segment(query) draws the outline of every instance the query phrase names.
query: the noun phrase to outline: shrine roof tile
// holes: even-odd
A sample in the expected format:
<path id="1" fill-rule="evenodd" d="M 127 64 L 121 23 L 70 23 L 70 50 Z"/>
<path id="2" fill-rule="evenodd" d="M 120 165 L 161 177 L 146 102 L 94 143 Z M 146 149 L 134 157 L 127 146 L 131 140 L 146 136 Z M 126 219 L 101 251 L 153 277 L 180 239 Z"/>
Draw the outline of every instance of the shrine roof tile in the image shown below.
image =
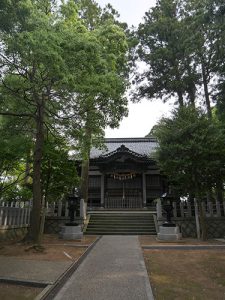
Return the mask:
<path id="1" fill-rule="evenodd" d="M 130 150 L 144 156 L 149 156 L 150 158 L 153 154 L 158 144 L 156 139 L 152 137 L 148 138 L 106 138 L 105 141 L 105 147 L 102 148 L 104 149 L 99 149 L 94 147 L 91 149 L 90 156 L 91 159 L 95 159 L 102 155 L 106 155 L 116 150 L 123 145 L 129 149 Z"/>

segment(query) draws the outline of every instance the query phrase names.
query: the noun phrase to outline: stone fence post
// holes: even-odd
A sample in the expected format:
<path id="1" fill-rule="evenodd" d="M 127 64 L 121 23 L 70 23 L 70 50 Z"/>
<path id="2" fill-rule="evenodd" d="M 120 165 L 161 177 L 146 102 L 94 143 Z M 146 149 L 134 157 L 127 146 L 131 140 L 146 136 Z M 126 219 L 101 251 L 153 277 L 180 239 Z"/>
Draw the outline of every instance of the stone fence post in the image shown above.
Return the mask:
<path id="1" fill-rule="evenodd" d="M 86 212 L 87 206 L 84 200 L 84 199 L 81 198 L 80 201 L 80 217 L 84 220 L 86 220 L 87 215 Z"/>
<path id="2" fill-rule="evenodd" d="M 157 215 L 157 219 L 161 219 L 162 217 L 162 208 L 161 199 L 157 199 L 156 207 Z"/>

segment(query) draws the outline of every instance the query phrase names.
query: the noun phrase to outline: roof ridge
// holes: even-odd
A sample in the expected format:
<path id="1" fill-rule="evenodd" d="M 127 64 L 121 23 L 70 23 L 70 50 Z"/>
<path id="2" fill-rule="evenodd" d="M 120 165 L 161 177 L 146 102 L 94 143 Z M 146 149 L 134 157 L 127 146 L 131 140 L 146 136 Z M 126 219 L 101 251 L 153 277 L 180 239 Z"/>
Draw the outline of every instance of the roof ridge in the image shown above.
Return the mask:
<path id="1" fill-rule="evenodd" d="M 117 153 L 118 153 L 122 152 L 131 154 L 136 156 L 140 158 L 140 157 L 142 158 L 146 158 L 147 156 L 136 152 L 132 150 L 124 145 L 121 145 L 121 146 L 113 151 L 110 152 L 105 154 L 100 155 L 99 158 L 104 158 L 109 157 Z"/>
<path id="2" fill-rule="evenodd" d="M 106 143 L 107 142 L 119 142 L 121 143 L 122 141 L 126 142 L 130 141 L 134 142 L 147 141 L 145 142 L 150 141 L 156 141 L 158 140 L 154 137 L 141 137 L 139 138 L 106 138 L 104 139 Z"/>

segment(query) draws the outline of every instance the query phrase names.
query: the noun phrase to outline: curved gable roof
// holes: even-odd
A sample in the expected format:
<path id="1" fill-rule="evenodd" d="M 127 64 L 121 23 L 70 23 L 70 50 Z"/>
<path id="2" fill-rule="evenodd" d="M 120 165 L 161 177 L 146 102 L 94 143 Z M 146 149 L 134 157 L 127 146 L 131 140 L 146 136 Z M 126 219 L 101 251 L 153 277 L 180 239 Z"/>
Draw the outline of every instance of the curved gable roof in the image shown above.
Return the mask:
<path id="1" fill-rule="evenodd" d="M 105 149 L 98 149 L 94 147 L 91 149 L 90 156 L 91 159 L 95 159 L 100 157 L 101 156 L 106 156 L 111 153 L 114 152 L 123 145 L 131 151 L 137 153 L 138 155 L 146 157 L 146 156 L 151 157 L 155 150 L 158 145 L 158 144 L 155 138 L 151 137 L 149 138 L 106 138 L 105 141 Z"/>

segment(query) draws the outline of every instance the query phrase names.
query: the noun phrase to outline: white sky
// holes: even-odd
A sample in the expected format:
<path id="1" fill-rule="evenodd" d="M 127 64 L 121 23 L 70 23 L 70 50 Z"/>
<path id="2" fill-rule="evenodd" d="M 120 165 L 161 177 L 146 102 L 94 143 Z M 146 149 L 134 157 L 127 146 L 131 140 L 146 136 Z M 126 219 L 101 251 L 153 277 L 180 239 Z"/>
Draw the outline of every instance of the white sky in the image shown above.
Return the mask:
<path id="1" fill-rule="evenodd" d="M 123 119 L 121 123 L 119 128 L 113 130 L 108 127 L 105 131 L 106 137 L 144 137 L 163 115 L 168 115 L 168 112 L 172 109 L 172 105 L 168 103 L 164 104 L 159 100 L 150 101 L 145 99 L 144 98 L 141 102 L 136 104 L 132 103 L 129 104 L 129 116 Z M 145 12 L 149 10 L 150 7 L 155 5 L 156 0 L 96 0 L 96 2 L 103 6 L 109 3 L 119 12 L 121 21 L 125 21 L 130 26 L 132 25 L 137 26 L 143 19 Z"/>

